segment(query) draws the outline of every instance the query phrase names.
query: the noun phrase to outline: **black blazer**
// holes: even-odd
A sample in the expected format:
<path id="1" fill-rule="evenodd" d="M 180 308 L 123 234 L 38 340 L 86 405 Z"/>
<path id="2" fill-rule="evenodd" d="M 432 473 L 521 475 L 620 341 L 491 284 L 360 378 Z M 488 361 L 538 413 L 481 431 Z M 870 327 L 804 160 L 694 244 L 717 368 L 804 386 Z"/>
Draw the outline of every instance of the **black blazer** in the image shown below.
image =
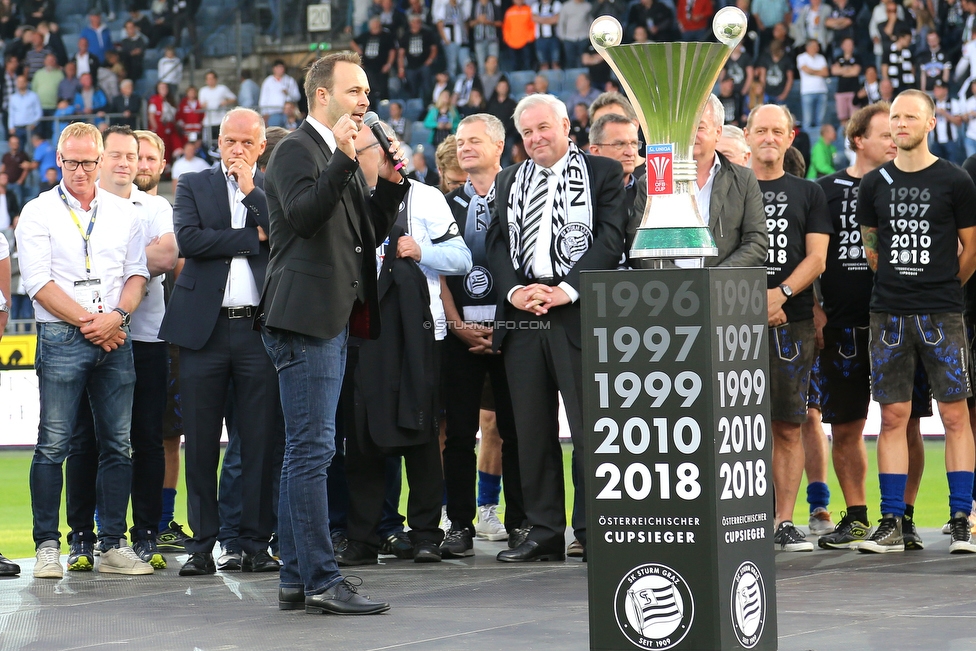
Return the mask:
<path id="1" fill-rule="evenodd" d="M 429 308 L 430 296 L 426 277 L 414 259 L 397 258 L 393 253 L 397 239 L 404 233 L 401 227 L 394 226 L 390 236 L 391 244 L 383 264 L 378 282 L 379 301 L 384 328 L 378 340 L 362 342 L 359 352 L 359 362 L 356 369 L 357 427 L 360 436 L 366 431 L 365 422 L 368 418 L 368 430 L 373 443 L 383 449 L 389 449 L 426 443 L 436 434 L 434 404 L 438 374 L 434 366 L 434 332 L 430 325 L 433 321 Z"/>
<path id="2" fill-rule="evenodd" d="M 268 243 L 259 241 L 257 225 L 269 232 L 269 218 L 267 198 L 263 189 L 264 177 L 259 171 L 254 178 L 256 188 L 242 201 L 247 209 L 246 227 L 234 230 L 231 225 L 231 213 L 225 176 L 218 161 L 210 170 L 182 175 L 178 184 L 174 207 L 174 226 L 181 257 L 186 259 L 184 268 L 176 280 L 159 332 L 159 337 L 174 344 L 199 351 L 211 336 L 219 315 L 231 259 L 237 256 L 247 256 L 256 285 L 260 288 L 264 282 L 269 253 Z"/>
<path id="3" fill-rule="evenodd" d="M 409 188 L 381 178 L 371 197 L 358 163 L 339 151 L 332 153 L 314 127 L 307 121 L 277 144 L 268 165 L 266 186 L 270 218 L 271 255 L 259 310 L 266 326 L 326 339 L 337 337 L 348 323 L 357 299 L 368 308 L 368 312 L 359 311 L 353 325 L 354 334 L 374 338 L 379 337 L 380 314 L 376 285 L 376 263 L 375 248 L 383 242 L 395 221 L 399 205 Z"/>
<path id="4" fill-rule="evenodd" d="M 589 173 L 594 220 L 594 239 L 589 248 L 563 278 L 555 278 L 556 284 L 564 281 L 580 293 L 580 271 L 616 269 L 621 259 L 628 214 L 626 209 L 622 167 L 618 161 L 605 157 L 584 155 Z M 537 281 L 527 278 L 524 270 L 513 265 L 509 249 L 508 202 L 509 193 L 520 165 L 513 165 L 501 171 L 495 181 L 496 194 L 486 241 L 487 254 L 498 293 L 497 320 L 502 321 L 522 321 L 536 318 L 529 313 L 515 308 L 506 298 L 514 286 L 531 284 Z M 562 322 L 572 344 L 581 348 L 579 299 L 573 303 L 550 310 L 547 316 Z M 507 331 L 497 323 L 492 347 L 497 351 Z"/>

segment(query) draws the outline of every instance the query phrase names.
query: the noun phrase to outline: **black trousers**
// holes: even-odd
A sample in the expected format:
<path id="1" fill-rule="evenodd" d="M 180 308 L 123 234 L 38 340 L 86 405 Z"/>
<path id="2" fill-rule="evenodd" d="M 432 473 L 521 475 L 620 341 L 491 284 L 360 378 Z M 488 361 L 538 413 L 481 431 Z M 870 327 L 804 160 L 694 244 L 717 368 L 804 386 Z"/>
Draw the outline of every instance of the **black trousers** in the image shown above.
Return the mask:
<path id="1" fill-rule="evenodd" d="M 387 490 L 386 473 L 388 454 L 375 445 L 370 434 L 368 414 L 363 418 L 355 418 L 355 406 L 350 405 L 350 400 L 355 401 L 355 381 L 343 385 L 344 394 L 339 401 L 345 427 L 345 470 L 349 488 L 346 537 L 377 549 L 382 542 L 378 532 Z M 443 490 L 442 469 L 438 435 L 437 419 L 433 419 L 429 441 L 420 445 L 396 448 L 396 454 L 403 456 L 409 490 L 407 509 L 407 522 L 410 528 L 409 535 L 412 543 L 429 542 L 439 545 L 445 535 L 439 527 Z M 358 348 L 349 346 L 346 373 L 348 378 L 354 377 L 358 356 Z M 365 431 L 356 431 L 356 422 L 365 422 Z"/>
<path id="2" fill-rule="evenodd" d="M 185 443 L 185 472 L 187 491 L 188 523 L 194 536 L 185 543 L 188 552 L 211 552 L 218 535 L 217 475 L 222 427 L 228 396 L 228 384 L 233 381 L 234 403 L 241 445 L 242 512 L 239 528 L 239 541 L 244 552 L 253 553 L 267 548 L 273 526 L 273 483 L 276 446 L 283 442 L 284 428 L 279 402 L 277 375 L 258 332 L 252 330 L 250 319 L 230 319 L 222 312 L 208 341 L 200 351 L 180 347 L 180 384 Z"/>
<path id="3" fill-rule="evenodd" d="M 581 350 L 570 343 L 560 320 L 544 316 L 537 319 L 539 327 L 507 331 L 502 347 L 515 418 L 524 504 L 528 524 L 533 528 L 528 537 L 550 551 L 562 551 L 565 543 L 566 509 L 561 445 L 559 441 L 558 396 L 562 395 L 574 446 L 575 500 L 572 525 L 577 539 L 585 545 L 584 472 L 583 468 L 582 383 Z"/>
<path id="4" fill-rule="evenodd" d="M 131 501 L 133 524 L 130 533 L 133 540 L 155 538 L 162 512 L 162 488 L 165 469 L 162 429 L 162 422 L 167 400 L 168 362 L 167 344 L 163 342 L 146 342 L 132 341 L 132 348 L 136 378 L 130 436 L 132 455 Z M 81 408 L 72 433 L 66 465 L 66 512 L 72 538 L 92 539 L 94 530 L 93 522 L 96 508 L 96 486 L 99 454 L 91 408 Z"/>
<path id="5" fill-rule="evenodd" d="M 506 503 L 505 510 L 505 526 L 509 532 L 524 525 L 525 515 L 522 494 L 515 421 L 504 363 L 501 355 L 481 355 L 470 353 L 464 343 L 450 333 L 444 345 L 442 396 L 446 419 L 446 436 L 443 458 L 448 517 L 456 528 L 465 527 L 473 531 L 473 521 L 476 514 L 476 490 L 477 460 L 475 452 L 476 437 L 480 424 L 481 397 L 486 375 L 490 380 L 494 398 L 497 424 L 502 443 L 503 484 Z"/>

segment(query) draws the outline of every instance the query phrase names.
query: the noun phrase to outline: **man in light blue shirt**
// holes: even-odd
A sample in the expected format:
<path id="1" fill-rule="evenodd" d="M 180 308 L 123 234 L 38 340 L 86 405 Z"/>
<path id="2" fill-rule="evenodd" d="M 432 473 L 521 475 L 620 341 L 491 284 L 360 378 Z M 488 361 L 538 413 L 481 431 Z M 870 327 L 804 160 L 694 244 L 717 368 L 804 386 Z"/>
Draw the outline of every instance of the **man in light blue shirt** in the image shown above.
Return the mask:
<path id="1" fill-rule="evenodd" d="M 252 72 L 247 69 L 241 71 L 241 81 L 237 97 L 238 105 L 247 108 L 257 109 L 259 102 L 260 89 L 256 82 L 252 79 Z"/>
<path id="2" fill-rule="evenodd" d="M 33 129 L 42 116 L 42 108 L 38 95 L 28 88 L 28 82 L 26 76 L 21 75 L 16 78 L 16 92 L 10 95 L 8 109 L 8 135 L 17 135 L 23 143 L 29 142 L 28 133 L 28 127 Z"/>

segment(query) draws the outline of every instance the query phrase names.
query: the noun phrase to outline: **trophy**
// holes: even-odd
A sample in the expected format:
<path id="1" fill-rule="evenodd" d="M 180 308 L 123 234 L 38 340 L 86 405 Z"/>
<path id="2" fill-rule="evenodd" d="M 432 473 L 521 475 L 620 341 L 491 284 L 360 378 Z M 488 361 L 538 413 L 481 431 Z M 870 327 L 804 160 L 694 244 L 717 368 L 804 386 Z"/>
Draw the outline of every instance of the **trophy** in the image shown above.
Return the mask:
<path id="1" fill-rule="evenodd" d="M 593 21 L 590 28 L 590 41 L 612 68 L 633 105 L 648 143 L 646 153 L 648 188 L 648 200 L 629 255 L 643 268 L 662 268 L 667 260 L 677 258 L 704 258 L 718 253 L 714 240 L 698 209 L 696 197 L 697 168 L 692 153 L 701 113 L 727 59 L 746 33 L 747 17 L 738 7 L 725 7 L 714 15 L 712 28 L 719 43 L 660 43 L 622 44 L 623 30 L 617 19 L 611 16 L 602 16 Z"/>

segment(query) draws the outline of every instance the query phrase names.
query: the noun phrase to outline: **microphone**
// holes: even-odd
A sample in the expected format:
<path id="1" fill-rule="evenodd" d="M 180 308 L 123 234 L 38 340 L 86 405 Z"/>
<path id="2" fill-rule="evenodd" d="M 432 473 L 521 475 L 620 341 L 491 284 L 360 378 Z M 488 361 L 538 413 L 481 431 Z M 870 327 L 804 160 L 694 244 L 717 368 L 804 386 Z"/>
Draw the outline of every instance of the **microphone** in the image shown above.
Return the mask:
<path id="1" fill-rule="evenodd" d="M 383 130 L 378 115 L 374 112 L 366 112 L 363 118 L 363 124 L 370 129 L 389 161 L 394 165 L 394 169 L 399 172 L 403 179 L 407 179 L 407 172 L 403 161 L 399 161 L 394 157 L 387 134 Z"/>

